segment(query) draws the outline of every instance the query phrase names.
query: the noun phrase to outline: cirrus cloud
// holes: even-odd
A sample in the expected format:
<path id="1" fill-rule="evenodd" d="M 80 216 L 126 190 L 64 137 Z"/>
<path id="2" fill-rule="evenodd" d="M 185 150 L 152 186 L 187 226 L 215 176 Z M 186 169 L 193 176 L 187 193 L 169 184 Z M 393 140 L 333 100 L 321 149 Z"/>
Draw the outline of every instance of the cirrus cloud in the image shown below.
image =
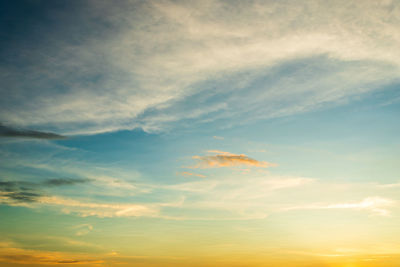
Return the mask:
<path id="1" fill-rule="evenodd" d="M 31 27 L 26 27 L 26 38 L 14 38 L 12 30 L 22 14 L 9 12 L 8 23 L 3 32 L 5 42 L 1 54 L 5 59 L 0 68 L 3 86 L 0 90 L 0 120 L 14 126 L 57 131 L 64 134 L 90 134 L 138 128 L 148 131 L 160 131 L 186 120 L 205 122 L 225 119 L 223 126 L 254 119 L 264 119 L 290 115 L 318 109 L 328 103 L 339 104 L 397 81 L 400 67 L 399 43 L 400 5 L 395 1 L 333 1 L 328 5 L 323 1 L 305 1 L 288 4 L 284 2 L 270 1 L 250 1 L 237 4 L 216 0 L 187 3 L 183 1 L 123 1 L 117 5 L 106 2 L 85 1 L 73 10 L 60 10 L 50 5 L 43 16 L 33 18 Z M 59 136 L 30 133 L 30 137 L 54 138 Z M 32 8 L 43 10 L 47 6 L 33 4 Z M 47 14 L 59 14 L 57 20 Z"/>
<path id="2" fill-rule="evenodd" d="M 387 209 L 394 205 L 394 201 L 390 199 L 379 197 L 368 197 L 358 202 L 339 203 L 329 204 L 312 204 L 301 206 L 296 206 L 283 209 L 286 210 L 311 210 L 334 209 L 344 209 L 365 210 L 370 212 L 373 214 L 383 216 L 389 216 L 391 212 Z"/>

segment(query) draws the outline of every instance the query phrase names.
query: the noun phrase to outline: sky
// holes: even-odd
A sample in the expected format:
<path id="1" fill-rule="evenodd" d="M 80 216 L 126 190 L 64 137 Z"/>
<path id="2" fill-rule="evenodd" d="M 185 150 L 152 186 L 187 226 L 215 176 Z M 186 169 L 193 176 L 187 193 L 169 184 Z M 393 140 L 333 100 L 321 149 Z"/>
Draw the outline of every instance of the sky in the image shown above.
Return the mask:
<path id="1" fill-rule="evenodd" d="M 396 267 L 400 261 L 400 0 L 257 1 L 213 0 L 191 1 L 16 0 L 0 1 L 0 266 L 201 266 L 374 267 Z"/>

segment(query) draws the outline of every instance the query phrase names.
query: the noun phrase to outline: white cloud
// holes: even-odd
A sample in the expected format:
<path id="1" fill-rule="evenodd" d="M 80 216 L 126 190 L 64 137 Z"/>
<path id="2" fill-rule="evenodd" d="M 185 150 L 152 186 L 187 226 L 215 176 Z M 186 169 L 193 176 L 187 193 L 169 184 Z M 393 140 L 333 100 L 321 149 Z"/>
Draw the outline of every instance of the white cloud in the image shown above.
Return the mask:
<path id="1" fill-rule="evenodd" d="M 88 17 L 83 22 L 99 21 L 111 25 L 112 31 L 97 36 L 87 34 L 81 43 L 73 44 L 64 37 L 53 33 L 44 36 L 48 43 L 36 44 L 28 51 L 32 58 L 22 69 L 8 66 L 0 66 L 7 89 L 1 93 L 5 102 L 0 111 L 0 121 L 17 125 L 59 129 L 60 133 L 85 134 L 136 128 L 142 128 L 148 131 L 159 131 L 179 120 L 200 118 L 203 122 L 243 114 L 250 115 L 247 119 L 260 119 L 288 115 L 315 109 L 326 103 L 336 103 L 375 89 L 398 78 L 400 62 L 400 36 L 399 29 L 400 5 L 396 2 L 385 4 L 375 1 L 333 1 L 328 5 L 323 1 L 312 1 L 291 3 L 255 1 L 236 4 L 219 1 L 180 2 L 164 1 L 154 1 L 143 3 L 126 2 L 119 5 L 95 1 L 89 8 L 81 11 Z M 294 64 L 302 58 L 316 58 L 316 65 L 306 61 L 298 71 L 289 75 L 281 73 L 266 84 L 253 84 L 256 79 L 271 72 L 272 67 L 284 64 Z M 217 88 L 214 94 L 222 96 L 227 93 L 230 97 L 219 100 L 212 99 L 213 92 L 207 98 L 197 97 L 191 98 L 195 94 L 202 96 L 209 94 L 207 86 L 199 84 L 208 81 L 218 81 L 245 72 L 250 72 L 242 80 Z M 184 104 L 190 98 L 192 105 Z M 243 97 L 246 92 L 250 92 L 248 97 Z"/>
<path id="2" fill-rule="evenodd" d="M 378 186 L 382 188 L 400 188 L 400 181 L 399 183 L 385 184 L 379 184 Z"/>
<path id="3" fill-rule="evenodd" d="M 186 219 L 197 219 L 201 220 L 206 219 L 233 219 L 237 220 L 258 219 L 264 218 L 275 211 L 273 206 L 277 205 L 276 195 L 283 195 L 295 192 L 314 182 L 314 179 L 303 177 L 263 176 L 256 176 L 250 173 L 245 175 L 228 175 L 224 178 L 216 179 L 212 177 L 205 179 L 173 185 L 166 186 L 162 189 L 173 191 L 175 195 L 180 193 L 185 196 L 185 201 L 180 208 L 195 211 L 209 210 L 209 214 L 203 217 L 189 216 L 185 216 Z M 213 213 L 218 210 L 217 214 Z"/>
<path id="4" fill-rule="evenodd" d="M 397 210 L 398 194 L 390 193 L 391 188 L 380 188 L 374 183 L 344 183 L 326 182 L 316 179 L 304 177 L 279 176 L 268 174 L 262 176 L 253 172 L 243 174 L 224 174 L 217 178 L 210 176 L 206 179 L 163 187 L 164 190 L 172 190 L 174 195 L 181 194 L 185 197 L 185 201 L 179 208 L 184 210 L 199 211 L 209 210 L 209 214 L 204 218 L 195 217 L 195 219 L 260 219 L 277 213 L 295 210 L 345 210 L 363 212 L 367 214 L 387 217 Z M 385 197 L 373 196 L 377 194 L 385 194 Z M 186 216 L 187 219 L 193 219 L 193 216 Z M 365 197 L 366 193 L 374 197 Z M 218 211 L 217 215 L 212 211 Z M 322 197 L 324 201 L 320 202 Z"/>
<path id="5" fill-rule="evenodd" d="M 394 205 L 394 201 L 390 199 L 378 197 L 369 197 L 357 202 L 342 203 L 326 204 L 316 204 L 297 206 L 283 209 L 286 210 L 301 210 L 306 209 L 304 210 L 311 209 L 346 209 L 365 210 L 370 212 L 376 215 L 385 216 L 389 216 L 391 212 L 387 209 Z"/>
<path id="6" fill-rule="evenodd" d="M 80 224 L 82 225 L 78 225 L 72 228 L 76 229 L 76 231 L 75 235 L 78 236 L 82 236 L 87 234 L 93 230 L 93 226 L 89 224 Z"/>
<path id="7" fill-rule="evenodd" d="M 162 206 L 167 206 L 170 204 L 141 204 L 119 203 L 100 203 L 83 201 L 55 196 L 43 196 L 36 198 L 34 202 L 17 202 L 6 194 L 0 194 L 0 203 L 3 204 L 13 206 L 21 206 L 29 208 L 37 208 L 46 206 L 51 207 L 59 207 L 63 213 L 72 213 L 82 217 L 93 216 L 104 218 L 107 217 L 138 217 L 142 216 L 151 217 L 158 217 L 159 213 L 159 208 Z"/>

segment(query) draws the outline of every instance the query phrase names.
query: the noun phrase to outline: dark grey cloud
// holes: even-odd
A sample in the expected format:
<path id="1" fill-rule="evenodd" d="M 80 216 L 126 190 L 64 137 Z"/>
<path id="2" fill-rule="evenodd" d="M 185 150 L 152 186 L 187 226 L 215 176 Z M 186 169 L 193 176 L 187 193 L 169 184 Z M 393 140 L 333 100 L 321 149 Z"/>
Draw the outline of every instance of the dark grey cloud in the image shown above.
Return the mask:
<path id="1" fill-rule="evenodd" d="M 30 192 L 24 191 L 20 191 L 22 192 L 8 192 L 5 194 L 8 198 L 18 202 L 36 202 L 39 197 L 43 196 L 43 194 Z"/>
<path id="2" fill-rule="evenodd" d="M 72 178 L 58 178 L 54 179 L 51 179 L 47 180 L 42 183 L 43 185 L 54 186 L 72 185 L 77 184 L 86 183 L 90 181 L 90 179 Z"/>
<path id="3" fill-rule="evenodd" d="M 36 202 L 38 198 L 44 195 L 40 191 L 37 187 L 37 184 L 32 183 L 28 182 L 18 181 L 0 181 L 0 194 L 6 196 L 7 198 L 16 202 Z"/>
<path id="4" fill-rule="evenodd" d="M 0 181 L 0 194 L 15 202 L 19 202 L 30 203 L 35 202 L 41 197 L 46 195 L 42 190 L 43 187 L 48 187 L 72 185 L 78 184 L 85 183 L 90 181 L 90 179 L 72 178 L 57 178 L 53 179 L 49 179 L 39 183 L 35 183 L 24 181 Z"/>
<path id="5" fill-rule="evenodd" d="M 15 128 L 7 126 L 0 124 L 0 137 L 13 137 L 26 138 L 47 139 L 65 139 L 68 137 L 61 135 L 55 133 L 38 131 L 23 129 Z"/>
<path id="6" fill-rule="evenodd" d="M 4 192 L 11 192 L 15 190 L 17 188 L 22 188 L 26 185 L 30 185 L 31 184 L 27 182 L 13 181 L 0 181 L 0 190 Z"/>

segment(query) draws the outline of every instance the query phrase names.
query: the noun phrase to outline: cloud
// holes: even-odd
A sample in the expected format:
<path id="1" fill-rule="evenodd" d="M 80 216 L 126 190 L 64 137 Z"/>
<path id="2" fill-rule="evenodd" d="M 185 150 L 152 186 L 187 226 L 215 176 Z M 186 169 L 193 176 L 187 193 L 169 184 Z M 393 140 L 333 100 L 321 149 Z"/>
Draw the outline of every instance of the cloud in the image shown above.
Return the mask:
<path id="1" fill-rule="evenodd" d="M 0 200 L 4 197 L 12 200 L 18 202 L 25 202 L 29 203 L 32 202 L 36 202 L 41 195 L 37 193 L 25 192 L 0 192 Z"/>
<path id="2" fill-rule="evenodd" d="M 11 206 L 15 206 L 32 207 L 34 203 L 37 203 L 42 195 L 38 194 L 39 193 L 23 192 L 0 192 L 0 204 L 5 205 Z"/>
<path id="3" fill-rule="evenodd" d="M 323 1 L 313 1 L 290 3 L 279 1 L 247 1 L 239 4 L 213 0 L 194 3 L 171 1 L 122 2 L 117 5 L 107 2 L 88 2 L 84 5 L 71 5 L 62 11 L 53 6 L 32 5 L 34 9 L 48 9 L 52 12 L 42 12 L 43 17 L 31 19 L 24 38 L 10 38 L 21 33 L 15 33 L 10 25 L 17 24 L 25 14 L 10 12 L 3 33 L 5 41 L 1 48 L 4 60 L 0 67 L 3 85 L 0 91 L 0 120 L 12 125 L 56 130 L 64 134 L 89 134 L 138 128 L 148 131 L 161 131 L 187 120 L 198 123 L 217 121 L 223 127 L 258 120 L 290 115 L 319 109 L 330 104 L 339 104 L 397 81 L 400 67 L 399 32 L 400 3 L 394 1 L 388 5 L 380 1 L 334 1 L 328 5 Z M 28 136 L 57 137 L 32 132 Z M 59 13 L 57 21 L 49 14 Z"/>
<path id="4" fill-rule="evenodd" d="M 386 184 L 382 184 L 378 185 L 379 187 L 384 188 L 395 188 L 400 187 L 400 182 L 398 183 Z"/>
<path id="5" fill-rule="evenodd" d="M 46 196 L 46 192 L 43 192 L 43 188 L 48 187 L 62 186 L 79 184 L 89 182 L 89 179 L 67 178 L 58 178 L 54 179 L 49 179 L 42 182 L 36 183 L 24 181 L 0 181 L 0 203 L 18 204 L 20 205 L 25 203 L 29 204 L 30 203 L 39 202 L 40 198 Z"/>
<path id="6" fill-rule="evenodd" d="M 11 203 L 32 203 L 37 201 L 43 194 L 36 188 L 36 184 L 20 181 L 0 181 L 0 203 L 8 202 Z"/>
<path id="7" fill-rule="evenodd" d="M 266 187 L 270 190 L 276 190 L 288 188 L 298 187 L 306 185 L 315 181 L 315 179 L 304 177 L 279 177 L 281 178 L 270 179 L 263 181 L 259 186 Z"/>
<path id="8" fill-rule="evenodd" d="M 124 265 L 129 266 L 156 265 L 160 265 L 160 262 L 169 262 L 174 261 L 174 263 L 178 262 L 185 258 L 155 255 L 156 256 L 134 255 L 130 254 L 128 255 L 115 251 L 107 251 L 103 248 L 95 253 L 85 252 L 72 252 L 76 250 L 76 246 L 71 252 L 64 251 L 54 251 L 54 247 L 44 250 L 42 245 L 40 250 L 36 247 L 32 249 L 28 249 L 29 245 L 23 244 L 16 244 L 13 242 L 8 242 L 0 241 L 0 265 L 7 265 L 13 266 L 14 264 L 18 265 L 37 266 L 71 266 L 75 265 L 82 266 L 115 266 Z M 66 239 L 59 239 L 66 242 Z"/>
<path id="9" fill-rule="evenodd" d="M 269 163 L 264 161 L 260 161 L 250 158 L 243 154 L 238 155 L 227 152 L 219 151 L 215 150 L 211 150 L 207 152 L 213 153 L 217 153 L 217 155 L 205 156 L 193 156 L 193 158 L 198 160 L 201 162 L 193 168 L 214 168 L 227 167 L 244 166 L 259 167 L 263 168 L 272 167 L 277 165 L 273 163 Z"/>
<path id="10" fill-rule="evenodd" d="M 47 265 L 66 264 L 98 264 L 103 263 L 103 260 L 100 260 L 81 253 L 75 255 L 68 253 L 63 252 L 45 251 L 25 249 L 17 247 L 13 244 L 9 242 L 0 242 L 0 261 L 2 262 L 24 264 L 43 264 Z"/>
<path id="11" fill-rule="evenodd" d="M 22 206 L 30 208 L 37 208 L 46 206 L 49 207 L 59 207 L 65 213 L 73 213 L 83 217 L 92 216 L 103 217 L 134 217 L 139 216 L 158 217 L 159 215 L 160 208 L 164 206 L 174 206 L 174 203 L 148 204 L 137 204 L 115 203 L 97 203 L 82 201 L 56 196 L 49 196 L 45 194 L 39 193 L 39 191 L 32 191 L 30 188 L 18 187 L 13 186 L 11 190 L 3 189 L 0 192 L 0 204 L 14 206 Z"/>
<path id="12" fill-rule="evenodd" d="M 393 206 L 395 202 L 393 200 L 379 197 L 368 197 L 359 202 L 342 203 L 332 204 L 315 204 L 300 206 L 296 206 L 283 209 L 286 210 L 312 210 L 317 209 L 315 210 L 324 209 L 346 209 L 365 210 L 377 215 L 384 216 L 389 216 L 390 212 L 387 208 Z"/>
<path id="13" fill-rule="evenodd" d="M 42 184 L 50 186 L 57 186 L 72 185 L 86 183 L 91 181 L 90 179 L 74 178 L 56 178 L 54 179 L 50 179 L 43 182 Z"/>
<path id="14" fill-rule="evenodd" d="M 10 127 L 6 126 L 0 124 L 0 137 L 24 138 L 47 139 L 66 139 L 67 137 L 65 136 L 53 133 L 30 130 L 15 128 Z"/>
<path id="15" fill-rule="evenodd" d="M 87 234 L 93 230 L 93 226 L 89 224 L 80 224 L 82 225 L 78 225 L 73 228 L 77 230 L 77 231 L 75 235 L 78 236 L 82 236 Z"/>
<path id="16" fill-rule="evenodd" d="M 77 184 L 86 183 L 91 181 L 91 179 L 79 178 L 52 178 L 54 179 L 49 179 L 39 182 L 36 183 L 27 181 L 0 181 L 0 190 L 4 190 L 10 192 L 10 191 L 21 190 L 31 190 L 39 187 L 48 186 L 57 186 L 72 185 Z"/>
<path id="17" fill-rule="evenodd" d="M 173 185 L 164 186 L 164 189 L 172 191 L 175 194 L 185 194 L 185 203 L 179 208 L 192 211 L 202 211 L 201 216 L 195 216 L 191 213 L 186 216 L 182 216 L 182 219 L 209 220 L 243 220 L 260 219 L 265 218 L 275 211 L 275 207 L 280 205 L 279 200 L 284 201 L 279 196 L 290 196 L 289 199 L 293 198 L 296 194 L 311 184 L 312 185 L 315 179 L 304 177 L 292 177 L 264 175 L 256 176 L 250 174 L 245 176 L 241 175 L 231 175 L 214 179 L 204 179 Z M 203 214 L 206 209 L 209 214 Z"/>
<path id="18" fill-rule="evenodd" d="M 143 193 L 149 188 L 138 188 L 133 181 L 139 177 L 139 173 L 135 170 L 131 168 L 128 172 L 119 168 L 90 163 L 84 160 L 78 160 L 71 158 L 60 157 L 56 156 L 49 160 L 48 157 L 48 151 L 37 152 L 43 156 L 33 156 L 11 152 L 9 153 L 3 153 L 5 160 L 4 164 L 10 168 L 14 168 L 21 169 L 22 167 L 34 171 L 34 176 L 24 180 L 31 182 L 30 187 L 52 192 L 56 187 L 81 187 L 80 192 L 97 194 L 100 192 L 104 195 L 122 196 L 120 195 L 131 196 L 135 194 Z M 51 179 L 42 179 L 41 174 Z M 54 152 L 57 153 L 60 151 L 56 146 Z M 12 179 L 13 176 L 9 175 L 6 179 Z M 37 145 L 42 146 L 42 143 L 36 143 Z M 61 189 L 65 192 L 70 189 Z M 46 142 L 45 145 L 49 144 L 54 145 Z"/>
<path id="19" fill-rule="evenodd" d="M 193 173 L 185 171 L 186 172 L 183 172 L 179 173 L 184 176 L 194 176 L 202 178 L 205 178 L 206 176 L 201 174 Z"/>

